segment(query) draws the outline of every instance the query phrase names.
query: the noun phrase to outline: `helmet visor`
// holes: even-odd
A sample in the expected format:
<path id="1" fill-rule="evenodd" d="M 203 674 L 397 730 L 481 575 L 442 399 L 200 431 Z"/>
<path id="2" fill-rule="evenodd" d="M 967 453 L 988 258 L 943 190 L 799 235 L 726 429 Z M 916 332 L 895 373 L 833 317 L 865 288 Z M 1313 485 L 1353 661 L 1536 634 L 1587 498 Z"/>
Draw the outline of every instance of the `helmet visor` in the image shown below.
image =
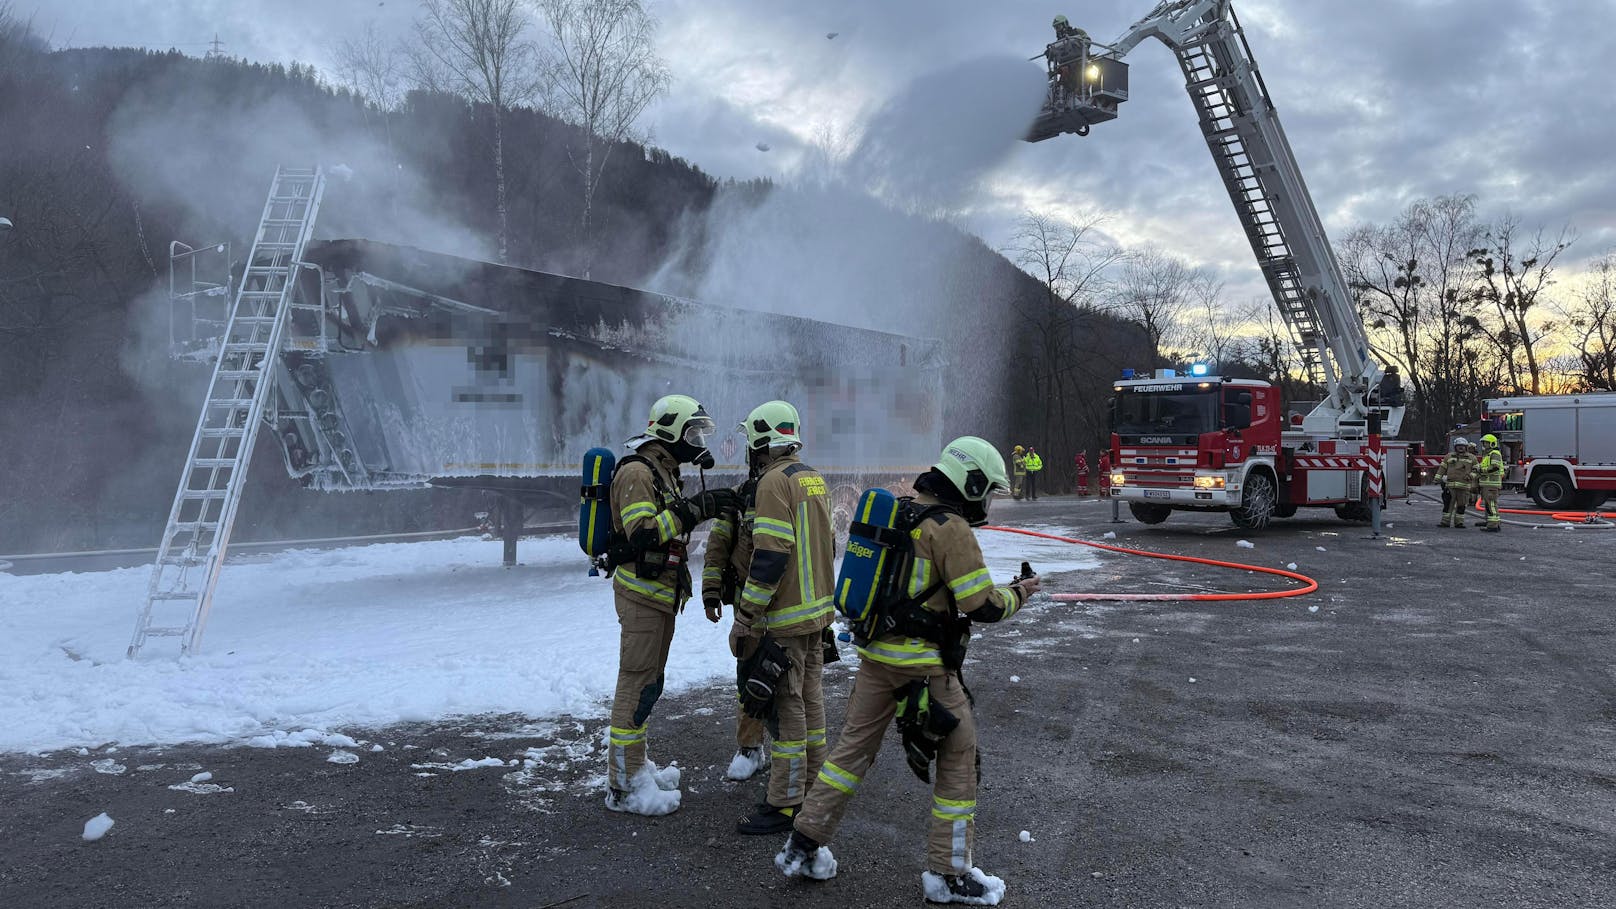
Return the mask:
<path id="1" fill-rule="evenodd" d="M 687 421 L 682 438 L 686 444 L 698 449 L 705 449 L 709 447 L 709 442 L 715 430 L 715 423 L 710 417 L 702 416 L 696 416 Z"/>

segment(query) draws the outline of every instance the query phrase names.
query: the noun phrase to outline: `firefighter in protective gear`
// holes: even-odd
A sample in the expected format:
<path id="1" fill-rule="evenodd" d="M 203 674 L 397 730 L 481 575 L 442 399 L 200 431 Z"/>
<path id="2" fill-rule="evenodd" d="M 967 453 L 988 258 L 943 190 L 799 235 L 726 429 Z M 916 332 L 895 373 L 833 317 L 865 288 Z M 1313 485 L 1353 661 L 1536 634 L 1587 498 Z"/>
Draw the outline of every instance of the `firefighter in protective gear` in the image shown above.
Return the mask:
<path id="1" fill-rule="evenodd" d="M 1491 433 L 1481 438 L 1482 453 L 1477 463 L 1476 474 L 1476 484 L 1479 488 L 1485 511 L 1486 521 L 1480 529 L 1491 532 L 1501 532 L 1501 520 L 1498 504 L 1506 468 L 1506 463 L 1499 449 L 1498 439 Z"/>
<path id="2" fill-rule="evenodd" d="M 1085 451 L 1078 451 L 1074 457 L 1074 470 L 1076 474 L 1076 485 L 1077 495 L 1086 496 L 1090 494 L 1089 467 Z"/>
<path id="3" fill-rule="evenodd" d="M 1009 487 L 1003 458 L 991 444 L 974 436 L 951 441 L 932 469 L 915 480 L 915 504 L 931 509 L 913 532 L 913 558 L 906 589 L 911 599 L 893 608 L 904 610 L 897 632 L 870 640 L 859 647 L 861 660 L 846 709 L 844 725 L 794 825 L 793 833 L 774 861 L 785 875 L 824 879 L 835 875 L 836 860 L 822 844 L 832 839 L 853 796 L 877 756 L 885 730 L 899 711 L 898 695 L 919 680 L 933 713 L 957 721 L 936 746 L 936 772 L 923 887 L 932 901 L 994 904 L 1003 893 L 1003 882 L 974 868 L 972 852 L 978 780 L 976 731 L 971 702 L 960 673 L 971 622 L 994 623 L 1013 616 L 1040 587 L 1037 577 L 1019 579 L 1008 586 L 994 585 L 971 527 L 986 523 L 989 497 Z"/>
<path id="4" fill-rule="evenodd" d="M 772 680 L 771 765 L 766 800 L 736 825 L 742 834 L 774 834 L 788 831 L 826 755 L 826 724 L 822 682 L 824 660 L 823 631 L 832 623 L 834 580 L 834 534 L 828 489 L 822 476 L 797 456 L 802 446 L 798 411 L 785 401 L 770 401 L 754 409 L 743 424 L 749 459 L 758 479 L 752 530 L 752 553 L 743 590 L 737 604 L 736 621 L 755 648 L 777 648 L 789 662 L 781 676 Z"/>
<path id="5" fill-rule="evenodd" d="M 608 809 L 641 814 L 666 814 L 678 808 L 678 768 L 659 770 L 646 756 L 649 717 L 661 693 L 676 614 L 693 591 L 689 571 L 684 561 L 689 532 L 699 523 L 735 507 L 739 497 L 730 489 L 705 491 L 689 499 L 683 497 L 679 466 L 705 457 L 714 422 L 698 402 L 686 395 L 663 396 L 653 405 L 645 432 L 626 443 L 634 453 L 624 458 L 613 476 L 610 493 L 614 537 L 632 550 L 633 558 L 613 571 L 614 598 L 620 627 L 620 664 L 609 729 Z"/>
<path id="6" fill-rule="evenodd" d="M 1109 450 L 1101 452 L 1098 462 L 1100 496 L 1105 497 L 1110 495 L 1111 481 L 1111 476 L 1113 468 Z"/>
<path id="7" fill-rule="evenodd" d="M 1461 437 L 1454 439 L 1452 445 L 1453 451 L 1444 459 L 1435 476 L 1449 493 L 1449 502 L 1439 526 L 1464 528 L 1465 524 L 1465 511 L 1476 478 L 1477 460 L 1470 452 L 1469 441 Z"/>
<path id="8" fill-rule="evenodd" d="M 1028 445 L 1025 457 L 1026 479 L 1026 495 L 1029 500 L 1036 500 L 1038 496 L 1038 484 L 1043 465 L 1041 457 L 1033 446 Z"/>
<path id="9" fill-rule="evenodd" d="M 1019 444 L 1013 447 L 1012 458 L 1013 484 L 1011 488 L 1012 497 L 1019 501 L 1023 496 L 1025 490 L 1026 476 L 1026 449 Z"/>
<path id="10" fill-rule="evenodd" d="M 709 621 L 716 623 L 722 619 L 722 605 L 734 606 L 738 600 L 752 556 L 752 526 L 755 510 L 756 478 L 750 478 L 740 491 L 740 509 L 725 512 L 713 520 L 704 555 L 702 594 L 705 614 Z M 737 698 L 736 738 L 737 750 L 726 772 L 726 777 L 733 780 L 748 780 L 761 765 L 766 732 L 763 721 L 745 714 Z M 751 648 L 756 642 L 739 623 L 738 618 L 732 622 L 730 637 L 731 653 L 737 658 L 738 686 L 745 683 L 739 677 L 740 669 L 751 655 Z"/>

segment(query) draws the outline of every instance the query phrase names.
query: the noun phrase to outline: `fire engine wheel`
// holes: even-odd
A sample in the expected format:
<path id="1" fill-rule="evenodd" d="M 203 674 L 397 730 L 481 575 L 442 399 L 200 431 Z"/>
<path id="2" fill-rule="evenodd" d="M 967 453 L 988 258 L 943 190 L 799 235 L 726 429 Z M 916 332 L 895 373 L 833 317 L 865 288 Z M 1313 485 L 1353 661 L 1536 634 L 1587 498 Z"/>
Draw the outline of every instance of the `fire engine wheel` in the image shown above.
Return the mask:
<path id="1" fill-rule="evenodd" d="M 848 538 L 850 525 L 853 520 L 853 515 L 861 491 L 852 485 L 842 484 L 834 487 L 831 494 L 832 522 L 836 544 L 838 548 L 844 547 Z"/>
<path id="2" fill-rule="evenodd" d="M 1247 478 L 1243 494 L 1242 505 L 1229 511 L 1232 522 L 1243 529 L 1262 530 L 1268 527 L 1274 514 L 1277 502 L 1276 490 L 1273 480 L 1265 474 L 1254 472 Z"/>
<path id="3" fill-rule="evenodd" d="M 1562 510 L 1570 506 L 1576 491 L 1571 485 L 1567 476 L 1558 472 L 1538 474 L 1534 479 L 1527 493 L 1541 509 L 1548 510 Z"/>
<path id="4" fill-rule="evenodd" d="M 1298 506 L 1290 503 L 1277 503 L 1273 511 L 1273 517 L 1280 518 L 1290 518 L 1295 516 L 1298 511 Z"/>
<path id="5" fill-rule="evenodd" d="M 1154 525 L 1163 523 L 1171 515 L 1171 507 L 1147 503 L 1129 502 L 1129 511 L 1135 519 L 1144 524 Z"/>
<path id="6" fill-rule="evenodd" d="M 1338 517 L 1345 521 L 1359 523 L 1369 523 L 1372 517 L 1369 504 L 1362 502 L 1352 502 L 1336 506 L 1334 510 Z"/>

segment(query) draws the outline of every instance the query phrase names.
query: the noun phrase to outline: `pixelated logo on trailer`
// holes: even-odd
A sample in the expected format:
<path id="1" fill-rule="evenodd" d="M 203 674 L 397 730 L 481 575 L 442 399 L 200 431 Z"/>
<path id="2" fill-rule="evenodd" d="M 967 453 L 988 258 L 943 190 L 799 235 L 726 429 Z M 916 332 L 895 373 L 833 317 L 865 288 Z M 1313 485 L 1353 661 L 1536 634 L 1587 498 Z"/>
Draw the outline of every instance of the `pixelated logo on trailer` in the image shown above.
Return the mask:
<path id="1" fill-rule="evenodd" d="M 731 460 L 736 456 L 738 449 L 737 443 L 734 438 L 731 436 L 725 438 L 720 446 L 720 453 L 726 461 Z"/>

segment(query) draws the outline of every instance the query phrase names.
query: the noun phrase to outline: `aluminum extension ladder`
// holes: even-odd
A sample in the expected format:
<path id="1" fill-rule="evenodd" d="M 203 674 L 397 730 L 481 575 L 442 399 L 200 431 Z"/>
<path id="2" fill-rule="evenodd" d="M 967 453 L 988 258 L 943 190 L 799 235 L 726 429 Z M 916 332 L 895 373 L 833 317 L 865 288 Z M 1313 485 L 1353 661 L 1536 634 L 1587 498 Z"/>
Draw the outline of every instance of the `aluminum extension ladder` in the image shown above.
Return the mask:
<path id="1" fill-rule="evenodd" d="M 197 653 L 244 486 L 259 425 L 268 404 L 303 251 L 311 235 L 325 185 L 320 168 L 277 168 L 219 351 L 217 360 L 153 569 L 148 592 L 126 655 L 136 657 L 150 637 L 180 637 L 183 655 Z"/>

